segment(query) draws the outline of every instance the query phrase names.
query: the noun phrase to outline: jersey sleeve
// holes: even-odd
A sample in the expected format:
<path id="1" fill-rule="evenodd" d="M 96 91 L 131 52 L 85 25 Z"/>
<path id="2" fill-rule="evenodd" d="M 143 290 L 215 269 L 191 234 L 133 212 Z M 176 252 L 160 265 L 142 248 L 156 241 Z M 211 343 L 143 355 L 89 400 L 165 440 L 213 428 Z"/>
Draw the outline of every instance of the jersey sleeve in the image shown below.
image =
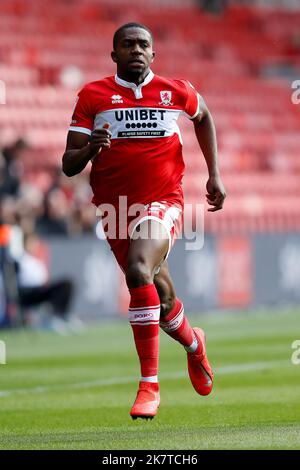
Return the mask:
<path id="1" fill-rule="evenodd" d="M 89 93 L 88 89 L 84 88 L 79 92 L 77 97 L 72 117 L 71 124 L 69 128 L 70 131 L 81 132 L 90 136 L 94 126 L 94 114 L 91 108 L 91 101 L 89 98 Z"/>
<path id="2" fill-rule="evenodd" d="M 200 110 L 199 107 L 199 95 L 196 90 L 191 83 L 185 80 L 182 80 L 185 86 L 186 92 L 186 101 L 184 111 L 185 115 L 190 119 L 192 119 L 196 117 Z"/>

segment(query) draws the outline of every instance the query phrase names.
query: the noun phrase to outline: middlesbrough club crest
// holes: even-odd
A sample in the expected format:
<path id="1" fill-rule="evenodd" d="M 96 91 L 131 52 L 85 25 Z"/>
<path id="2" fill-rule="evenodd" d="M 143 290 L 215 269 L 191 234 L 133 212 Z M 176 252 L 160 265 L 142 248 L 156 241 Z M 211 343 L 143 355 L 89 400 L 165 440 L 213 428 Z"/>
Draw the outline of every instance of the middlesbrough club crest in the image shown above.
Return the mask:
<path id="1" fill-rule="evenodd" d="M 170 91 L 160 91 L 160 94 L 161 102 L 158 104 L 168 106 L 174 104 L 171 102 L 172 96 L 172 92 Z"/>

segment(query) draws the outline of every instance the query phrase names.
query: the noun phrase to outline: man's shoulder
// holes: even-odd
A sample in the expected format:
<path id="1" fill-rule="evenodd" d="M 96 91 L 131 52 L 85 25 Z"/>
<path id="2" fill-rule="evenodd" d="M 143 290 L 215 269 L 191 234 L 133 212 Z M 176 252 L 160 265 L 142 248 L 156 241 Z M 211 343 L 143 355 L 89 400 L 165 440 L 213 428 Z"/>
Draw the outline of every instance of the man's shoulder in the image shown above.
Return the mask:
<path id="1" fill-rule="evenodd" d="M 98 80 L 90 82 L 85 84 L 80 91 L 80 93 L 85 94 L 91 94 L 103 91 L 109 87 L 114 83 L 114 76 L 109 76 Z"/>
<path id="2" fill-rule="evenodd" d="M 189 82 L 186 79 L 182 78 L 178 78 L 164 77 L 161 75 L 155 75 L 155 78 L 157 82 L 163 83 L 171 85 L 175 87 L 185 87 L 185 84 Z"/>
<path id="3" fill-rule="evenodd" d="M 185 90 L 186 88 L 186 84 L 189 83 L 188 80 L 184 79 L 174 78 L 166 77 L 158 75 L 155 75 L 155 79 L 156 84 L 159 84 L 168 86 L 168 85 L 179 90 Z"/>

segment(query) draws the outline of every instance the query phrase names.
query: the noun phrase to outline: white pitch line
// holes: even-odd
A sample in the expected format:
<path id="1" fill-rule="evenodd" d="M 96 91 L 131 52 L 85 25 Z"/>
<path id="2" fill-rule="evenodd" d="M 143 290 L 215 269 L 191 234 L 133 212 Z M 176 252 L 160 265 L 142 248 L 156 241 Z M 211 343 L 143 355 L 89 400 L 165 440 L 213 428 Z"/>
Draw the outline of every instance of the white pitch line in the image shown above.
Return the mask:
<path id="1" fill-rule="evenodd" d="M 38 394 L 67 389 L 82 389 L 86 388 L 135 383 L 138 379 L 137 375 L 134 377 L 126 377 L 102 379 L 91 381 L 81 382 L 59 385 L 37 386 L 37 387 L 18 389 L 13 389 L 0 391 L 0 398 L 15 395 Z M 251 363 L 233 364 L 217 368 L 214 369 L 215 375 L 239 374 L 253 371 L 274 369 L 273 368 L 291 365 L 287 360 L 279 360 L 277 361 L 271 361 Z M 178 371 L 180 372 L 163 373 L 159 377 L 164 380 L 174 380 L 187 377 L 187 371 Z"/>

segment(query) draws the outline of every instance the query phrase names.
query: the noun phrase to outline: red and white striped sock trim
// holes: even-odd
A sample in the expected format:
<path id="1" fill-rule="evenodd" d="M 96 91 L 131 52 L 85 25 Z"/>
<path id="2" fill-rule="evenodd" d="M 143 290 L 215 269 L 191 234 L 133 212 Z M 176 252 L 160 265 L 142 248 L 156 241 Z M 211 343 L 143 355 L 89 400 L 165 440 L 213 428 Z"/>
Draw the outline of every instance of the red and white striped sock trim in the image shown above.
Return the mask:
<path id="1" fill-rule="evenodd" d="M 181 344 L 185 347 L 189 348 L 190 351 L 194 350 L 195 344 L 195 336 L 194 332 L 189 323 L 187 318 L 184 313 L 183 303 L 177 298 L 174 306 L 172 310 L 164 317 L 160 323 L 161 328 L 170 336 Z"/>
<path id="2" fill-rule="evenodd" d="M 184 317 L 184 309 L 183 304 L 181 308 L 181 309 L 175 317 L 169 321 L 166 322 L 160 321 L 160 326 L 166 333 L 177 330 L 181 325 L 183 321 Z"/>
<path id="3" fill-rule="evenodd" d="M 159 324 L 160 312 L 160 304 L 158 305 L 148 307 L 130 308 L 129 309 L 129 320 L 131 324 L 131 325 L 138 324 L 146 326 L 146 325 L 155 324 Z"/>

